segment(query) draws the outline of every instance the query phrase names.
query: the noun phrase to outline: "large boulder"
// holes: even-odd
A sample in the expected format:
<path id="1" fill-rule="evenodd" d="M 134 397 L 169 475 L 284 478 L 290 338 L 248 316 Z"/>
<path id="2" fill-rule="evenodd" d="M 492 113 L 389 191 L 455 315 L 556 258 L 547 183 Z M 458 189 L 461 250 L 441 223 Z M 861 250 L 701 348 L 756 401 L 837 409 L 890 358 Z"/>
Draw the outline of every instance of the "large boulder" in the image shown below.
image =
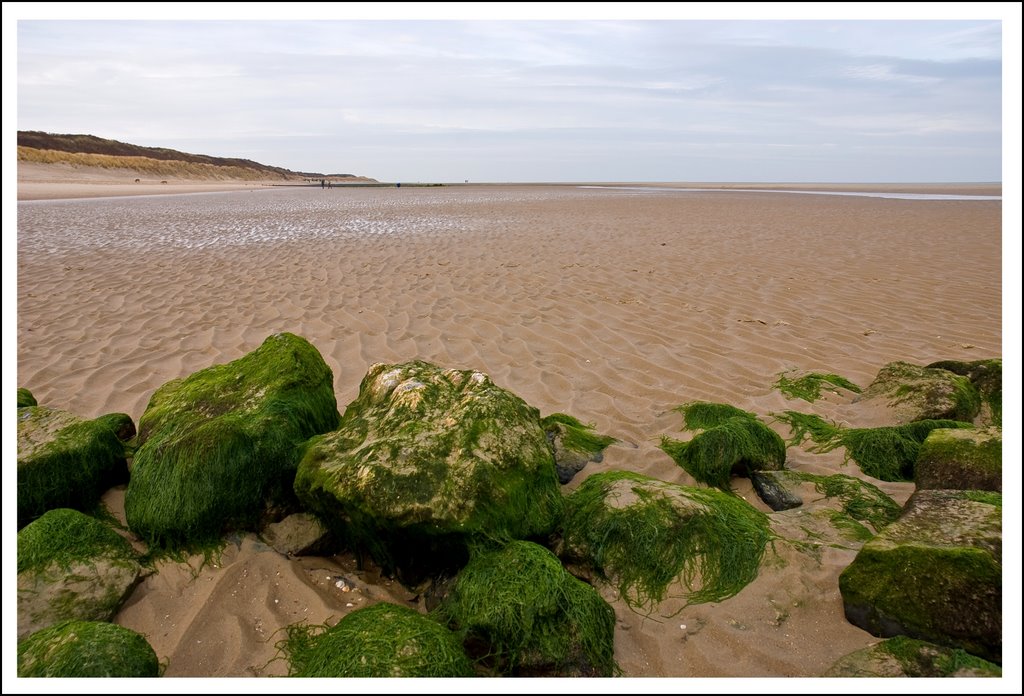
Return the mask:
<path id="1" fill-rule="evenodd" d="M 723 600 L 736 594 L 757 576 L 764 551 L 771 536 L 767 517 L 739 497 L 713 489 L 702 489 L 672 484 L 632 472 L 610 471 L 588 477 L 567 499 L 566 517 L 559 556 L 577 572 L 614 586 L 631 605 L 647 606 L 661 602 L 668 595 L 684 595 L 690 604 Z"/>
<path id="2" fill-rule="evenodd" d="M 1002 360 L 997 358 L 973 361 L 941 361 L 927 365 L 926 368 L 943 369 L 968 378 L 980 393 L 987 411 L 982 413 L 982 422 L 1001 427 L 1002 401 Z"/>
<path id="3" fill-rule="evenodd" d="M 153 545 L 174 546 L 205 541 L 217 537 L 226 527 L 255 528 L 266 506 L 288 499 L 303 443 L 312 436 L 332 430 L 339 422 L 332 372 L 314 346 L 304 339 L 285 332 L 268 337 L 258 349 L 233 362 L 204 369 L 188 377 L 165 384 L 154 393 L 139 423 L 136 451 L 124 506 L 129 527 Z"/>
<path id="4" fill-rule="evenodd" d="M 848 621 L 881 638 L 904 635 L 960 649 L 1001 664 L 1002 594 L 1001 531 L 1001 494 L 981 491 L 917 490 L 907 503 L 902 516 L 865 544 L 851 565 L 840 574 L 839 583 Z"/>
<path id="5" fill-rule="evenodd" d="M 340 428 L 310 442 L 295 479 L 295 490 L 301 502 L 357 550 L 369 552 L 380 565 L 410 585 L 437 570 L 455 571 L 467 562 L 469 545 L 480 541 L 530 538 L 548 535 L 558 522 L 562 504 L 552 455 L 538 411 L 479 372 L 442 369 L 420 360 L 396 365 L 374 364 L 362 381 L 358 397 L 346 409 Z"/>
<path id="6" fill-rule="evenodd" d="M 128 480 L 128 472 L 124 442 L 119 436 L 125 434 L 124 421 L 132 422 L 126 414 L 112 414 L 91 420 L 83 419 L 68 412 L 40 406 L 25 406 L 18 409 L 17 507 L 19 528 L 48 511 L 57 508 L 91 509 L 97 504 L 101 495 L 112 487 Z"/>
<path id="7" fill-rule="evenodd" d="M 569 574 L 555 555 L 545 548 L 529 541 L 514 541 L 502 549 L 476 554 L 457 577 L 449 593 L 436 611 L 437 618 L 447 622 L 461 639 L 470 655 L 477 656 L 496 673 L 512 676 L 614 676 L 616 667 L 613 656 L 615 612 L 594 588 Z"/>
<path id="8" fill-rule="evenodd" d="M 51 677 L 90 678 L 99 677 L 159 677 L 160 666 L 155 652 L 144 636 L 130 629 L 106 622 L 94 621 L 67 620 L 33 633 L 18 644 L 17 674 L 20 678 Z"/>
<path id="9" fill-rule="evenodd" d="M 825 673 L 823 677 L 855 678 L 922 677 L 928 678 L 965 677 L 1002 677 L 1002 672 L 999 666 L 958 649 L 950 648 L 898 635 L 842 657 Z"/>
<path id="10" fill-rule="evenodd" d="M 17 542 L 17 589 L 18 635 L 22 637 L 55 623 L 71 619 L 106 621 L 111 619 L 140 578 L 142 569 L 130 544 L 109 526 L 98 520 L 71 509 L 54 509 L 19 531 Z"/>
<path id="11" fill-rule="evenodd" d="M 938 429 L 932 431 L 921 446 L 915 468 L 915 484 L 918 489 L 949 489 L 1002 491 L 1002 441 L 1000 429 Z"/>
<path id="12" fill-rule="evenodd" d="M 284 648 L 290 664 L 289 676 L 331 678 L 352 677 L 361 678 L 474 677 L 473 666 L 455 635 L 439 623 L 407 607 L 388 603 L 379 603 L 350 612 L 335 625 L 320 633 L 309 627 L 298 626 L 290 627 Z"/>
<path id="13" fill-rule="evenodd" d="M 970 422 L 979 414 L 981 406 L 981 396 L 970 379 L 945 369 L 924 367 L 905 362 L 892 362 L 883 367 L 858 401 L 878 401 L 891 409 L 897 425 L 922 420 L 954 420 Z"/>

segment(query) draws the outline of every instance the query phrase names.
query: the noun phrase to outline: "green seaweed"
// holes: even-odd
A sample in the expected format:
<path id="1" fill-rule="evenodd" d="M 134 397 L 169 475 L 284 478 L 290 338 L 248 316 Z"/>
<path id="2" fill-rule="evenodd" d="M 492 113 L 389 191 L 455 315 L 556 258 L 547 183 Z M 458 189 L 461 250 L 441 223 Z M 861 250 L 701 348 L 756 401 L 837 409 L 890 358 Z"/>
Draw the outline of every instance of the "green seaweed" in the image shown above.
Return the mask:
<path id="1" fill-rule="evenodd" d="M 289 676 L 337 678 L 344 677 L 368 678 L 385 677 L 474 677 L 473 667 L 454 633 L 435 621 L 407 607 L 386 603 L 379 603 L 351 612 L 332 627 L 295 624 L 287 627 L 287 636 L 278 646 L 286 655 L 290 663 Z"/>
<path id="2" fill-rule="evenodd" d="M 153 546 L 173 547 L 205 543 L 231 528 L 253 528 L 268 502 L 289 500 L 292 482 L 306 439 L 335 428 L 339 421 L 331 370 L 311 343 L 293 334 L 283 333 L 270 336 L 258 349 L 233 362 L 204 369 L 186 378 L 166 383 L 154 393 L 140 421 L 132 473 L 124 504 L 128 525 Z"/>
<path id="3" fill-rule="evenodd" d="M 717 422 L 687 442 L 674 440 L 665 436 L 661 439 L 660 448 L 697 481 L 725 490 L 729 490 L 731 474 L 736 473 L 746 477 L 754 470 L 777 470 L 783 468 L 786 456 L 786 445 L 782 438 L 773 430 L 758 420 L 744 416 L 733 416 Z"/>
<path id="4" fill-rule="evenodd" d="M 971 428 L 971 424 L 953 420 L 931 420 L 915 421 L 904 425 L 873 428 L 848 428 L 826 421 L 819 416 L 791 411 L 786 411 L 781 414 L 774 414 L 777 419 L 788 424 L 793 434 L 788 444 L 797 446 L 809 437 L 817 446 L 811 448 L 811 452 L 824 453 L 843 446 L 846 450 L 846 461 L 853 459 L 865 474 L 884 481 L 913 481 L 915 465 L 921 445 L 932 430 L 943 428 Z"/>
<path id="5" fill-rule="evenodd" d="M 564 537 L 565 556 L 595 570 L 604 580 L 613 583 L 631 606 L 646 606 L 659 603 L 666 597 L 669 586 L 677 582 L 686 588 L 685 596 L 689 604 L 719 601 L 736 594 L 755 578 L 767 544 L 772 537 L 766 516 L 735 496 L 715 490 L 678 486 L 627 471 L 611 471 L 589 477 L 568 497 Z"/>
<path id="6" fill-rule="evenodd" d="M 53 677 L 91 678 L 98 677 L 159 677 L 161 670 L 156 654 L 144 636 L 132 630 L 112 623 L 99 621 L 67 620 L 32 633 L 17 645 L 17 673 L 20 678 Z"/>
<path id="7" fill-rule="evenodd" d="M 859 394 L 863 392 L 859 386 L 847 379 L 835 374 L 812 372 L 795 379 L 786 378 L 785 373 L 780 374 L 778 379 L 773 386 L 789 398 L 798 398 L 809 402 L 813 402 L 820 398 L 823 383 Z"/>
<path id="8" fill-rule="evenodd" d="M 42 570 L 54 563 L 63 571 L 69 571 L 74 563 L 90 562 L 99 556 L 126 559 L 135 559 L 136 555 L 129 542 L 105 523 L 75 510 L 62 508 L 51 510 L 19 531 L 17 538 L 17 572 Z"/>
<path id="9" fill-rule="evenodd" d="M 541 426 L 548 434 L 561 431 L 562 435 L 562 445 L 569 450 L 590 455 L 596 455 L 618 440 L 609 436 L 594 433 L 595 425 L 591 423 L 586 425 L 574 417 L 563 413 L 554 413 L 545 417 L 541 421 Z"/>
<path id="10" fill-rule="evenodd" d="M 500 550 L 477 553 L 459 574 L 450 593 L 435 611 L 436 618 L 451 626 L 470 651 L 482 653 L 481 661 L 499 673 L 512 676 L 530 676 L 553 673 L 558 676 L 613 676 L 617 671 L 613 655 L 614 611 L 593 588 L 567 573 L 556 556 L 544 547 L 525 541 L 514 541 Z"/>
<path id="11" fill-rule="evenodd" d="M 83 420 L 69 413 L 38 406 L 29 406 L 18 409 L 17 503 L 19 528 L 54 508 L 94 509 L 105 490 L 129 480 L 124 444 L 111 426 L 111 417 L 106 416 L 92 420 Z"/>
<path id="12" fill-rule="evenodd" d="M 981 490 L 970 490 L 963 491 L 962 495 L 969 500 L 986 504 L 991 505 L 995 507 L 1002 508 L 1002 494 L 999 492 L 993 492 Z"/>
<path id="13" fill-rule="evenodd" d="M 854 477 L 838 474 L 827 476 L 819 476 L 795 471 L 791 472 L 803 480 L 813 482 L 816 490 L 829 498 L 838 498 L 841 502 L 843 511 L 851 518 L 870 524 L 877 533 L 900 516 L 902 509 L 895 501 L 875 485 Z"/>
<path id="14" fill-rule="evenodd" d="M 19 387 L 17 397 L 17 408 L 29 407 L 38 405 L 37 401 L 29 389 L 21 387 Z"/>
<path id="15" fill-rule="evenodd" d="M 749 420 L 756 420 L 756 415 L 728 404 L 703 401 L 692 401 L 673 408 L 683 416 L 683 429 L 690 430 L 700 430 L 712 428 L 721 425 L 734 418 L 745 418 Z"/>

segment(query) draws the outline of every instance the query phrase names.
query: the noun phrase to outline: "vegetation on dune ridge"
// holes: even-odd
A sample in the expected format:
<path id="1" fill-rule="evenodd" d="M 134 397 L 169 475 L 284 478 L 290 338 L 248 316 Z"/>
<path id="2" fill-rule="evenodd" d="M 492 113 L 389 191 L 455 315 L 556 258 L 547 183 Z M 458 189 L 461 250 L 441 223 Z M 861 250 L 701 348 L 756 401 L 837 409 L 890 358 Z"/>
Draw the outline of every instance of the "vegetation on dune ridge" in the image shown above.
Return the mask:
<path id="1" fill-rule="evenodd" d="M 972 428 L 972 424 L 953 420 L 929 420 L 915 421 L 904 425 L 872 428 L 849 428 L 827 421 L 819 416 L 792 411 L 786 411 L 781 414 L 774 414 L 777 419 L 788 424 L 793 432 L 789 445 L 800 445 L 807 437 L 817 445 L 809 450 L 818 453 L 825 453 L 840 447 L 846 448 L 846 461 L 853 460 L 865 474 L 884 481 L 912 481 L 914 477 L 914 467 L 922 444 L 932 430 L 943 428 Z"/>
<path id="2" fill-rule="evenodd" d="M 753 470 L 777 470 L 783 468 L 786 456 L 786 446 L 781 436 L 758 419 L 755 414 L 724 404 L 696 401 L 675 408 L 684 416 L 684 429 L 704 429 L 701 433 L 685 442 L 662 436 L 660 447 L 678 464 L 698 481 L 727 491 L 730 487 L 730 477 L 734 472 L 746 476 Z"/>
<path id="3" fill-rule="evenodd" d="M 532 542 L 515 540 L 502 549 L 477 553 L 459 573 L 450 593 L 433 613 L 439 620 L 450 625 L 473 656 L 476 645 L 483 654 L 480 660 L 502 674 L 525 677 L 534 673 L 579 676 L 613 676 L 617 671 L 613 655 L 614 611 L 592 587 L 569 574 L 551 551 Z"/>
<path id="4" fill-rule="evenodd" d="M 795 379 L 790 379 L 783 373 L 779 375 L 778 379 L 773 386 L 789 398 L 798 398 L 809 402 L 813 402 L 820 398 L 823 384 L 828 384 L 835 388 L 841 388 L 858 394 L 863 392 L 859 386 L 847 379 L 836 374 L 811 372 Z"/>
<path id="5" fill-rule="evenodd" d="M 567 499 L 567 512 L 564 527 L 564 549 L 570 560 L 590 567 L 615 586 L 628 603 L 636 607 L 660 603 L 667 596 L 669 586 L 678 581 L 687 589 L 686 598 L 689 604 L 721 601 L 736 594 L 756 577 L 766 545 L 772 539 L 767 517 L 739 497 L 716 490 L 674 485 L 633 472 L 611 471 L 589 477 Z"/>
<path id="6" fill-rule="evenodd" d="M 155 160 L 164 160 L 229 168 L 236 168 L 263 172 L 262 178 L 317 178 L 327 176 L 320 173 L 297 172 L 282 168 L 263 164 L 248 159 L 215 157 L 206 155 L 186 153 L 167 148 L 145 147 L 85 134 L 55 134 L 36 131 L 18 131 L 19 161 L 22 148 L 33 150 L 108 156 L 133 159 L 144 158 Z M 355 176 L 347 174 L 332 174 L 331 177 L 342 178 Z"/>
<path id="7" fill-rule="evenodd" d="M 18 387 L 18 393 L 17 408 L 20 408 L 38 405 L 37 401 L 29 389 L 21 387 Z"/>
<path id="8" fill-rule="evenodd" d="M 353 611 L 332 627 L 294 624 L 287 627 L 287 637 L 277 644 L 289 660 L 289 676 L 337 678 L 344 677 L 370 678 L 385 677 L 474 677 L 473 665 L 465 653 L 456 635 L 440 624 L 408 607 L 383 602 Z"/>
<path id="9" fill-rule="evenodd" d="M 17 645 L 17 673 L 20 678 L 51 677 L 91 678 L 98 677 L 159 677 L 161 669 L 155 652 L 144 636 L 132 630 L 112 623 L 100 621 L 69 620 L 60 622 L 31 634 Z"/>
<path id="10" fill-rule="evenodd" d="M 229 180 L 261 181 L 270 179 L 283 180 L 297 180 L 298 177 L 266 170 L 239 166 L 227 166 L 177 160 L 168 160 L 137 156 L 120 156 L 85 153 L 75 153 L 52 150 L 38 150 L 18 146 L 18 162 L 45 164 L 65 164 L 77 167 L 94 167 L 104 169 L 123 169 L 166 179 Z"/>

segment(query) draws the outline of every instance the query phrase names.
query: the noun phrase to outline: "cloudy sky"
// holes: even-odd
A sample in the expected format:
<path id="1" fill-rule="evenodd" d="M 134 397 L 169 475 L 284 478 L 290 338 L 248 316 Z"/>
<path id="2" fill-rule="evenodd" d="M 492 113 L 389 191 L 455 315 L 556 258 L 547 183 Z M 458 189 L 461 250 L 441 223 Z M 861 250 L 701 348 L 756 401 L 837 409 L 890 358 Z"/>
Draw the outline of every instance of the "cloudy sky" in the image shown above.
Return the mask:
<path id="1" fill-rule="evenodd" d="M 57 20 L 24 11 L 17 24 L 17 128 L 62 133 L 87 133 L 138 144 L 220 156 L 242 157 L 305 172 L 350 173 L 391 181 L 1001 181 L 1003 29 L 1000 19 L 800 19 L 743 21 L 685 18 L 433 20 L 403 19 L 399 8 L 392 19 L 246 20 L 145 19 Z M 707 16 L 740 14 L 723 7 Z"/>

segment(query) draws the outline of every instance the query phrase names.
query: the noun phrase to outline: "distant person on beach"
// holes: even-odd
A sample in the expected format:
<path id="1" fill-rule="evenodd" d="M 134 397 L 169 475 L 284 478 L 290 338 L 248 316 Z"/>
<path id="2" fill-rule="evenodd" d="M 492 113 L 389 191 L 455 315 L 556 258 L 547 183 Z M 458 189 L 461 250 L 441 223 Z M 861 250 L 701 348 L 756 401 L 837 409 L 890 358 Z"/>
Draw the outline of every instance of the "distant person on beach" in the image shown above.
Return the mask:
<path id="1" fill-rule="evenodd" d="M 325 188 L 325 180 L 323 179 L 321 179 L 321 187 L 322 189 Z"/>

